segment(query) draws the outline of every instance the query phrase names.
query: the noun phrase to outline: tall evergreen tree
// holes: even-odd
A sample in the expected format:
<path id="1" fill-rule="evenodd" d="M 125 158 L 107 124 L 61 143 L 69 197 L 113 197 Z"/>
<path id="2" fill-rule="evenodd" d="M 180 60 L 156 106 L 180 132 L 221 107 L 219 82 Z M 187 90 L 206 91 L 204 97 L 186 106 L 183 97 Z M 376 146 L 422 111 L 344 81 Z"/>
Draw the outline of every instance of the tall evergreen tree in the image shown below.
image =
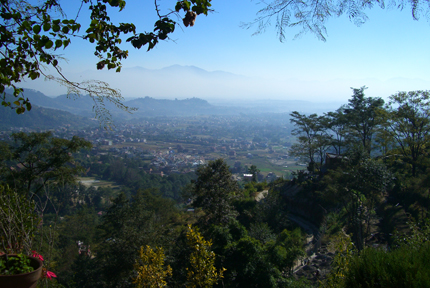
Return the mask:
<path id="1" fill-rule="evenodd" d="M 233 200 L 237 198 L 239 194 L 239 189 L 235 180 L 233 179 L 228 166 L 223 159 L 218 159 L 214 161 L 209 161 L 208 165 L 201 166 L 197 169 L 196 174 L 198 178 L 195 180 L 192 192 L 194 199 L 194 205 L 203 209 L 206 214 L 205 219 L 206 223 L 220 225 L 228 223 L 233 218 L 237 217 L 237 212 L 234 208 L 233 204 Z"/>

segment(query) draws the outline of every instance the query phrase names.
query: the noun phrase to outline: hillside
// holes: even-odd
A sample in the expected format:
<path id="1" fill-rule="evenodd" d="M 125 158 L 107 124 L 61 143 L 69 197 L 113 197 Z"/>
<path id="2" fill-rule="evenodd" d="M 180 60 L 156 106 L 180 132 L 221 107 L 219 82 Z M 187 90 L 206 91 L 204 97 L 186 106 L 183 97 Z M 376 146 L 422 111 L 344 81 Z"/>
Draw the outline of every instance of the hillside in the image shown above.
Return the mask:
<path id="1" fill-rule="evenodd" d="M 74 115 L 68 112 L 55 109 L 40 107 L 34 105 L 30 111 L 20 115 L 16 114 L 14 110 L 4 108 L 0 116 L 0 129 L 6 129 L 14 127 L 25 127 L 33 129 L 39 128 L 40 129 L 50 129 L 60 127 L 65 125 L 69 125 L 74 128 L 93 126 L 98 125 L 98 122 L 89 120 L 90 119 Z"/>
<path id="2" fill-rule="evenodd" d="M 105 108 L 109 110 L 114 120 L 121 120 L 145 117 L 162 116 L 184 116 L 207 115 L 231 115 L 246 111 L 242 108 L 218 106 L 211 105 L 205 100 L 197 98 L 191 98 L 180 100 L 155 99 L 147 96 L 147 97 L 124 101 L 125 106 L 138 108 L 139 109 L 131 114 L 118 109 L 114 105 L 109 102 L 105 103 Z M 33 105 L 49 108 L 57 109 L 66 111 L 76 115 L 87 117 L 94 117 L 93 107 L 95 103 L 89 96 L 84 96 L 76 98 L 70 97 L 63 95 L 53 98 L 49 97 L 38 91 L 31 89 L 25 89 L 23 93 L 23 97 L 28 98 Z M 5 92 L 11 92 L 10 89 Z"/>

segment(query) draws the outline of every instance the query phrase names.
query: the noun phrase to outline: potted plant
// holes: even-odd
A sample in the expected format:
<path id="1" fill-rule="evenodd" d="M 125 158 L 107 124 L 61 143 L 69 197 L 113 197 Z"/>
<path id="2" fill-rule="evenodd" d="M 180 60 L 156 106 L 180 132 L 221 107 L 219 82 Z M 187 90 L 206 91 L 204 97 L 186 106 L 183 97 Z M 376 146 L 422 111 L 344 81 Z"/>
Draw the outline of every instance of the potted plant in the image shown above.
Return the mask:
<path id="1" fill-rule="evenodd" d="M 36 287 L 38 281 L 42 276 L 42 267 L 43 265 L 41 260 L 35 257 L 29 256 L 22 254 L 3 254 L 0 258 L 0 286 L 3 288 L 14 288 L 18 287 L 25 288 L 32 288 Z"/>
<path id="2" fill-rule="evenodd" d="M 35 205 L 34 201 L 28 199 L 25 195 L 21 195 L 7 186 L 0 185 L 0 261 L 0 287 L 8 287 L 31 288 L 36 287 L 38 279 L 44 276 L 51 277 L 53 273 L 48 271 L 43 272 L 42 256 L 31 250 L 32 241 L 34 237 L 34 233 L 40 221 L 38 216 L 35 212 Z"/>

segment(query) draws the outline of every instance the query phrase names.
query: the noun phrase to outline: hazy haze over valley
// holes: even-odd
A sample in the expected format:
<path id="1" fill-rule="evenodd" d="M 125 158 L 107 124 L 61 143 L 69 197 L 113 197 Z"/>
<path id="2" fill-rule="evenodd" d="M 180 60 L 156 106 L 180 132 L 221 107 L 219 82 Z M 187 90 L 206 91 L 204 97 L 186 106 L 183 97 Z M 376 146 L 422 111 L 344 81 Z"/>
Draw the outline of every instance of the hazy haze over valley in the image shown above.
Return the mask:
<path id="1" fill-rule="evenodd" d="M 360 87 L 365 85 L 370 88 L 366 91 L 369 96 L 386 98 L 398 91 L 423 90 L 430 86 L 430 82 L 418 78 L 412 79 L 400 77 L 388 79 L 384 81 L 375 78 L 353 79 L 341 78 L 329 80 L 300 80 L 296 78 L 289 78 L 282 80 L 263 76 L 251 77 L 235 74 L 224 71 L 208 71 L 195 66 L 172 65 L 161 69 L 148 69 L 138 66 L 122 69 L 121 74 L 113 71 L 105 71 L 87 70 L 80 73 L 69 74 L 72 81 L 81 81 L 85 79 L 99 79 L 109 83 L 111 87 L 120 89 L 122 94 L 126 99 L 143 97 L 147 96 L 158 99 L 183 99 L 195 97 L 204 99 L 214 104 L 231 105 L 244 104 L 248 101 L 261 100 L 302 100 L 320 103 L 325 102 L 333 102 L 340 103 L 352 94 L 350 87 Z M 60 85 L 51 81 L 47 82 L 40 79 L 36 81 L 22 82 L 20 86 L 37 90 L 49 96 L 56 96 L 66 93 L 66 89 Z"/>

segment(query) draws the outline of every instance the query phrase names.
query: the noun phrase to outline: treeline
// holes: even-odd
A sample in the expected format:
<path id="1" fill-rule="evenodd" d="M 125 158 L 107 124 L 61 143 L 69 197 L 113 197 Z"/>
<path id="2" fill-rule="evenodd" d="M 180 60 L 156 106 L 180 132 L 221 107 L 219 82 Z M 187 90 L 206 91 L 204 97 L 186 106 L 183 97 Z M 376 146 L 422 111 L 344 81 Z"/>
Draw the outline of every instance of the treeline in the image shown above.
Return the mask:
<path id="1" fill-rule="evenodd" d="M 141 189 L 147 189 L 151 188 L 158 189 L 163 197 L 171 198 L 177 201 L 181 201 L 181 189 L 196 177 L 194 173 L 174 173 L 162 176 L 158 170 L 151 173 L 148 162 L 138 157 L 130 158 L 125 158 L 115 157 L 111 155 L 102 155 L 100 156 L 94 156 L 84 162 L 87 168 L 86 175 L 100 179 L 109 181 L 113 181 L 117 184 L 123 186 L 122 190 L 130 195 L 135 194 L 132 192 Z"/>
<path id="2" fill-rule="evenodd" d="M 326 242 L 337 243 L 337 255 L 332 265 L 332 271 L 326 283 L 327 287 L 428 287 L 430 282 L 427 276 L 430 272 L 428 265 L 424 265 L 418 254 L 430 257 L 426 238 L 430 236 L 428 225 L 430 201 L 428 192 L 430 188 L 428 178 L 430 170 L 429 154 L 430 134 L 430 91 L 400 92 L 389 97 L 388 104 L 380 98 L 365 97 L 366 87 L 353 90 L 351 99 L 337 110 L 320 116 L 315 114 L 305 115 L 295 112 L 291 113 L 291 121 L 295 126 L 294 133 L 299 141 L 292 146 L 291 153 L 302 158 L 308 163 L 307 170 L 298 172 L 293 182 L 302 190 L 294 197 L 290 198 L 290 202 L 297 206 L 303 204 L 315 207 L 325 216 L 316 221 L 321 226 Z"/>
<path id="3" fill-rule="evenodd" d="M 410 175 L 414 177 L 425 172 L 426 168 L 425 160 L 427 151 L 426 146 L 429 140 L 430 128 L 429 91 L 422 91 L 400 92 L 389 97 L 389 102 L 385 104 L 381 98 L 366 97 L 364 93 L 366 86 L 358 89 L 353 89 L 353 95 L 347 104 L 342 106 L 334 112 L 330 112 L 320 116 L 316 114 L 304 115 L 296 111 L 290 114 L 291 122 L 296 126 L 292 133 L 298 137 L 298 142 L 292 148 L 292 154 L 305 158 L 311 170 L 320 169 L 326 160 L 326 153 L 330 152 L 338 155 L 342 155 L 355 148 L 360 148 L 373 157 L 381 156 L 393 161 L 390 162 L 401 161 L 402 174 Z"/>

